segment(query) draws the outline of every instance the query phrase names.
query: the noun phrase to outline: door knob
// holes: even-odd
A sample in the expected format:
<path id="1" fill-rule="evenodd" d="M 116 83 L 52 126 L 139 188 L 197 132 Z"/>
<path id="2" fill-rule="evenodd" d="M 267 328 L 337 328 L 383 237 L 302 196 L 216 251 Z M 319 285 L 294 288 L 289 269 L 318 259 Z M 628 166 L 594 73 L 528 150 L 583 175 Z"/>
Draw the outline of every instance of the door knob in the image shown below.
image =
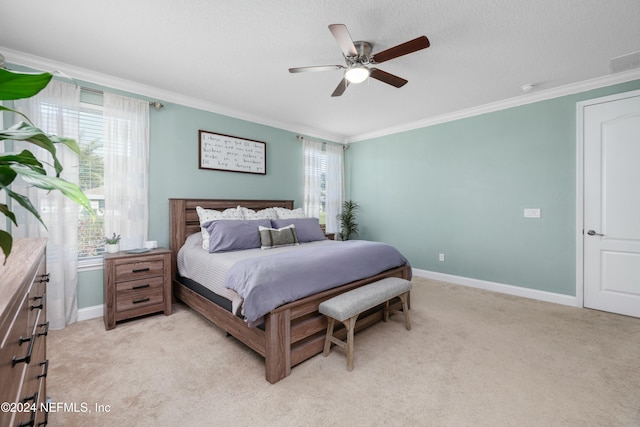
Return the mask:
<path id="1" fill-rule="evenodd" d="M 587 233 L 588 235 L 593 236 L 595 235 L 600 236 L 604 236 L 604 234 L 602 234 L 598 233 L 593 230 L 589 230 Z"/>

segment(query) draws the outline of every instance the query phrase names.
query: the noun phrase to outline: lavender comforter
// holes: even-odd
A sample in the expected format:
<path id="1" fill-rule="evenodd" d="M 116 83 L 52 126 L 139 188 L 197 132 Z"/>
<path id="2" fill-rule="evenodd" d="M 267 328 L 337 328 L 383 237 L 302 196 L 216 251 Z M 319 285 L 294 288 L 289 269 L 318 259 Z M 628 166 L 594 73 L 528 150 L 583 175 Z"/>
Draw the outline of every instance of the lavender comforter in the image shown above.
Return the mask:
<path id="1" fill-rule="evenodd" d="M 249 326 L 255 326 L 262 321 L 263 316 L 280 305 L 329 289 L 374 275 L 390 269 L 408 264 L 407 259 L 395 248 L 385 243 L 353 240 L 318 247 L 302 248 L 293 251 L 243 260 L 234 264 L 227 273 L 224 286 L 237 292 L 243 299 L 243 313 Z"/>

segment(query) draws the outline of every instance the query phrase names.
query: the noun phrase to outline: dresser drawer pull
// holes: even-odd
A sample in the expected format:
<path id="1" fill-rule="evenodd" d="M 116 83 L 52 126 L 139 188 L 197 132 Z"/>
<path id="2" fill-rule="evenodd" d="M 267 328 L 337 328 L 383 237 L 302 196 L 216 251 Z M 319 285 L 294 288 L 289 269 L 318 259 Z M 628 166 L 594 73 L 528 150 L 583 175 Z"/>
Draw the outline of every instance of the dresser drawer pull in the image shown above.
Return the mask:
<path id="1" fill-rule="evenodd" d="M 35 419 L 36 413 L 35 411 L 31 411 L 30 421 L 21 422 L 19 425 L 18 423 L 18 427 L 34 427 L 35 423 Z"/>
<path id="2" fill-rule="evenodd" d="M 30 411 L 31 413 L 29 421 L 22 422 L 17 426 L 20 427 L 25 427 L 29 426 L 33 427 L 35 424 L 35 419 L 37 411 Z M 30 400 L 33 400 L 34 404 L 37 404 L 38 398 L 38 392 L 35 392 L 33 396 L 25 397 L 22 401 L 26 403 Z"/>
<path id="3" fill-rule="evenodd" d="M 38 300 L 42 300 L 45 294 L 39 296 L 35 296 L 31 298 L 34 301 Z"/>
<path id="4" fill-rule="evenodd" d="M 136 300 L 133 300 L 132 303 L 135 304 L 146 302 L 150 301 L 150 298 L 148 297 L 140 299 Z"/>
<path id="5" fill-rule="evenodd" d="M 146 272 L 150 271 L 150 268 L 148 267 L 145 268 L 135 269 L 132 270 L 133 273 L 137 273 Z"/>
<path id="6" fill-rule="evenodd" d="M 43 372 L 37 376 L 38 380 L 40 378 L 46 378 L 48 373 L 49 361 L 47 358 L 45 361 L 40 363 L 41 366 L 44 366 Z"/>
<path id="7" fill-rule="evenodd" d="M 16 356 L 13 356 L 12 363 L 12 367 L 19 363 L 30 363 L 32 353 L 34 345 L 35 340 L 33 334 L 31 337 L 27 338 L 20 337 L 19 340 L 21 346 L 24 342 L 29 342 L 29 346 L 27 350 L 27 354 L 22 358 L 16 358 Z"/>
<path id="8" fill-rule="evenodd" d="M 141 285 L 134 286 L 130 289 L 135 290 L 142 289 L 150 287 L 150 284 L 145 284 Z"/>
<path id="9" fill-rule="evenodd" d="M 33 395 L 24 397 L 23 400 L 24 404 L 25 403 L 32 400 L 33 402 L 37 402 L 38 392 L 35 392 Z"/>
<path id="10" fill-rule="evenodd" d="M 49 273 L 41 275 L 41 279 L 40 277 L 39 283 L 48 282 L 50 281 L 49 277 Z"/>
<path id="11" fill-rule="evenodd" d="M 43 308 L 43 304 L 41 301 L 40 304 L 36 305 L 34 305 L 30 306 L 30 310 L 41 309 Z"/>
<path id="12" fill-rule="evenodd" d="M 44 325 L 44 331 L 37 334 L 37 336 L 47 336 L 48 334 L 49 325 L 49 321 L 48 321 L 45 323 L 39 324 L 38 327 L 43 327 Z"/>

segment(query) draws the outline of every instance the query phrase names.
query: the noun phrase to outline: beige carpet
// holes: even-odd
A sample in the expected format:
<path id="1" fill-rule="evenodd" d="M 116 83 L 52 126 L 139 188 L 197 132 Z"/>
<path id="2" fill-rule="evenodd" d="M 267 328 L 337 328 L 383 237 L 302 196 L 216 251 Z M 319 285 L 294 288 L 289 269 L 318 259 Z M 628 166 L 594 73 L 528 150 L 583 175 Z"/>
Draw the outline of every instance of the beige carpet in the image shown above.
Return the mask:
<path id="1" fill-rule="evenodd" d="M 47 395 L 79 412 L 63 411 L 50 414 L 50 426 L 396 426 L 640 426 L 640 319 L 546 303 L 417 278 L 412 293 L 412 332 L 405 331 L 401 315 L 360 332 L 355 338 L 355 370 L 346 372 L 346 356 L 334 346 L 329 357 L 317 356 L 294 368 L 291 376 L 274 385 L 265 382 L 263 359 L 182 305 L 176 305 L 172 316 L 158 315 L 120 324 L 113 330 L 106 332 L 101 318 L 74 324 L 61 331 L 50 331 L 47 350 L 50 361 Z M 96 405 L 102 405 L 104 412 L 96 412 Z"/>

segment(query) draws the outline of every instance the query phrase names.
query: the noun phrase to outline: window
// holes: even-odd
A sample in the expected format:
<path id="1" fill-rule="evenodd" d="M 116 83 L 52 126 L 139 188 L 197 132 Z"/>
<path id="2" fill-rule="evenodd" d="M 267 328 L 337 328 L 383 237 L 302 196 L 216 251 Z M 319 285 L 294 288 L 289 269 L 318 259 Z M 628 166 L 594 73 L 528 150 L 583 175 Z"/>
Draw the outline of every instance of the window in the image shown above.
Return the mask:
<path id="1" fill-rule="evenodd" d="M 78 261 L 88 261 L 95 257 L 99 257 L 104 251 L 104 240 L 105 236 L 104 223 L 105 200 L 104 193 L 104 162 L 103 123 L 102 108 L 91 104 L 82 103 L 79 115 L 79 137 L 78 144 L 80 149 L 79 164 L 79 185 L 90 200 L 97 217 L 93 221 L 84 208 L 80 214 L 78 230 Z"/>
<path id="2" fill-rule="evenodd" d="M 304 208 L 307 216 L 319 218 L 321 224 L 326 224 L 326 232 L 336 232 L 338 227 L 336 216 L 340 210 L 342 202 L 343 164 L 343 147 L 335 144 L 329 144 L 303 139 L 304 173 Z"/>

